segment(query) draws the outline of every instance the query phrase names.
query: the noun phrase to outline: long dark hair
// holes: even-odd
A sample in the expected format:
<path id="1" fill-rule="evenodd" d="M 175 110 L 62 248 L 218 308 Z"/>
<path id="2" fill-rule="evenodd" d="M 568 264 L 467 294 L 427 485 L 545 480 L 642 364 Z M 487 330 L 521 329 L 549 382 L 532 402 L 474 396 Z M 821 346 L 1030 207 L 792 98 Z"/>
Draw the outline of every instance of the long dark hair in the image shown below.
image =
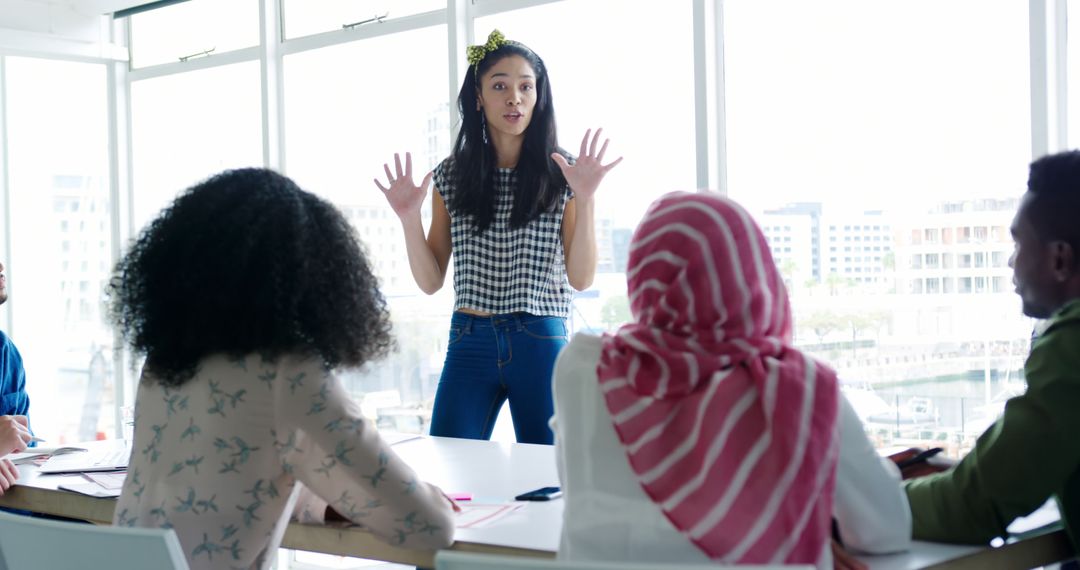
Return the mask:
<path id="1" fill-rule="evenodd" d="M 117 266 L 108 289 L 113 321 L 138 355 L 146 355 L 146 369 L 165 386 L 181 385 L 193 376 L 201 359 L 217 352 L 236 357 L 258 352 L 269 359 L 291 352 L 319 357 L 326 367 L 359 366 L 388 352 L 392 345 L 387 304 L 351 225 L 332 204 L 299 188 L 292 180 L 270 170 L 250 168 L 223 172 L 185 191 L 143 231 Z"/>
<path id="2" fill-rule="evenodd" d="M 461 125 L 452 155 L 454 192 L 448 208 L 455 214 L 471 215 L 477 233 L 482 233 L 493 223 L 496 199 L 495 186 L 497 159 L 493 145 L 484 141 L 483 109 L 477 109 L 476 103 L 480 87 L 479 78 L 496 63 L 506 57 L 517 55 L 528 61 L 536 74 L 536 102 L 524 139 L 516 171 L 517 187 L 514 192 L 510 228 L 523 227 L 542 213 L 554 210 L 566 185 L 562 172 L 550 157 L 551 152 L 558 151 L 556 124 L 548 71 L 541 58 L 526 46 L 511 42 L 491 51 L 476 65 L 469 66 L 458 97 L 458 108 L 461 118 Z"/>

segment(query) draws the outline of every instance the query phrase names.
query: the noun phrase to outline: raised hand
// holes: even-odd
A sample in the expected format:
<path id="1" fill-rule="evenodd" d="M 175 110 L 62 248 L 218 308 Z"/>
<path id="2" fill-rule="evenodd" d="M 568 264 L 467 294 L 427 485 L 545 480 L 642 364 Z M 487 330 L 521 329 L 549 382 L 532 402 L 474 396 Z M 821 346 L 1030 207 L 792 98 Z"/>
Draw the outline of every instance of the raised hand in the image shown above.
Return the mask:
<path id="1" fill-rule="evenodd" d="M 576 199 L 591 199 L 595 194 L 601 182 L 608 172 L 622 161 L 621 157 L 604 166 L 603 161 L 610 139 L 604 139 L 603 144 L 597 149 L 602 129 L 597 129 L 590 142 L 591 128 L 585 134 L 581 142 L 580 151 L 575 164 L 571 166 L 564 157 L 557 153 L 551 154 L 552 158 L 560 168 L 574 194 Z"/>
<path id="2" fill-rule="evenodd" d="M 384 168 L 388 181 L 388 187 L 384 187 L 378 178 L 374 180 L 375 184 L 381 190 L 397 216 L 403 218 L 410 214 L 419 214 L 423 202 L 426 195 L 428 186 L 434 173 L 429 171 L 419 186 L 413 184 L 411 153 L 406 153 L 405 167 L 403 171 L 399 153 L 395 153 L 394 158 L 396 174 L 391 172 L 389 165 L 384 163 Z"/>

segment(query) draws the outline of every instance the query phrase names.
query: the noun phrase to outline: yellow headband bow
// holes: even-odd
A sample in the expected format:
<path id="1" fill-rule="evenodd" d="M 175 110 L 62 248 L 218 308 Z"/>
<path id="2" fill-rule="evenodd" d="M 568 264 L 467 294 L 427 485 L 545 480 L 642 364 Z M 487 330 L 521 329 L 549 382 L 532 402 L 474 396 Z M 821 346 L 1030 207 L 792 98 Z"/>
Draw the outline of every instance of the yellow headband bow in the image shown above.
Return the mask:
<path id="1" fill-rule="evenodd" d="M 486 44 L 478 45 L 472 45 L 467 47 L 467 58 L 469 65 L 476 66 L 490 53 L 501 47 L 510 43 L 499 30 L 495 29 L 489 34 Z"/>

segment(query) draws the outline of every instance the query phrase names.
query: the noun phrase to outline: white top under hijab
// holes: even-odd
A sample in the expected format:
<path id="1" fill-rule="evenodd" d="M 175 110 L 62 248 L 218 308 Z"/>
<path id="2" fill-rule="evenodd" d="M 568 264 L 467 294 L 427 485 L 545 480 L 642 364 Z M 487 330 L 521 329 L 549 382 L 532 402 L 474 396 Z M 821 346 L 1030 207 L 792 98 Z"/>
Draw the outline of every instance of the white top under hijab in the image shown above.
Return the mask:
<path id="1" fill-rule="evenodd" d="M 552 419 L 558 467 L 565 503 L 559 559 L 655 562 L 707 563 L 711 560 L 687 538 L 681 535 L 644 491 L 630 467 L 624 446 L 620 443 L 601 395 L 596 373 L 601 347 L 600 337 L 578 333 L 560 355 L 554 372 L 554 393 L 555 415 Z M 901 476 L 893 461 L 880 457 L 867 437 L 857 415 L 846 398 L 841 398 L 839 418 L 840 449 L 834 498 L 834 513 L 844 545 L 852 551 L 877 554 L 907 550 L 911 540 L 911 522 L 909 504 L 900 484 Z M 818 568 L 831 568 L 831 552 L 827 547 Z"/>

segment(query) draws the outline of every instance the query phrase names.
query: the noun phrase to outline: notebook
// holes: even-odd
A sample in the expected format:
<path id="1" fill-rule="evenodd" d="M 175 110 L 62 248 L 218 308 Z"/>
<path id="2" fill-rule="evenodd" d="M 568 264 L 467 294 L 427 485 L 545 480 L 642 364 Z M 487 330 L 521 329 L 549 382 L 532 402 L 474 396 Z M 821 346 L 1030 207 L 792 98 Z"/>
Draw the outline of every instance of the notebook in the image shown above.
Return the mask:
<path id="1" fill-rule="evenodd" d="M 43 461 L 54 455 L 78 452 L 86 452 L 87 448 L 66 446 L 62 447 L 40 447 L 27 448 L 26 452 L 14 453 L 9 454 L 4 457 L 10 460 L 16 465 L 28 463 L 33 463 L 39 461 Z"/>
<path id="2" fill-rule="evenodd" d="M 39 473 L 44 474 L 90 472 L 113 471 L 126 469 L 131 452 L 130 442 L 122 448 L 116 448 L 70 453 L 52 456 L 40 466 Z"/>

